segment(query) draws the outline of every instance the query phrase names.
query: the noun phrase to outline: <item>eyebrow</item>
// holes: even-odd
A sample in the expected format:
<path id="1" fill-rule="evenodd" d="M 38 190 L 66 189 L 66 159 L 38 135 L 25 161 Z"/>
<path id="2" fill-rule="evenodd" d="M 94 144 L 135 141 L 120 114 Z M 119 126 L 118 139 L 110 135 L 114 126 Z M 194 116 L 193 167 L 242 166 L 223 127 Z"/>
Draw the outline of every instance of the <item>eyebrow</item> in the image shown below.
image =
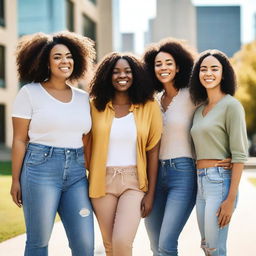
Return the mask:
<path id="1" fill-rule="evenodd" d="M 115 69 L 118 70 L 121 68 L 114 67 L 114 71 Z M 129 67 L 125 67 L 125 69 L 132 69 Z"/>
<path id="2" fill-rule="evenodd" d="M 53 56 L 58 55 L 62 56 L 61 55 L 63 54 L 59 53 L 54 53 Z M 65 53 L 65 55 L 72 55 L 71 52 L 67 52 L 69 53 Z"/>
<path id="3" fill-rule="evenodd" d="M 218 65 L 214 65 L 210 66 L 211 68 L 214 67 L 221 67 Z M 200 68 L 207 68 L 207 66 L 200 66 Z"/>
<path id="4" fill-rule="evenodd" d="M 165 60 L 166 62 L 169 61 L 173 62 L 173 60 L 171 59 L 167 59 Z M 163 61 L 157 60 L 156 63 L 158 62 L 162 62 Z"/>

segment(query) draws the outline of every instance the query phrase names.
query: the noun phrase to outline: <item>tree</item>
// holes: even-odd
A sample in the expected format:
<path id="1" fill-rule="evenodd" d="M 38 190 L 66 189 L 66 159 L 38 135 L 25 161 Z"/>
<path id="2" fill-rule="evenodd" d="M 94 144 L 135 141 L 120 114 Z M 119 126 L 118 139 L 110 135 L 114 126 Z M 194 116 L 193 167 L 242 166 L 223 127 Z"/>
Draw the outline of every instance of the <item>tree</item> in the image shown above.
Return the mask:
<path id="1" fill-rule="evenodd" d="M 245 108 L 246 116 L 247 130 L 249 135 L 251 136 L 256 133 L 256 41 L 251 42 L 242 46 L 241 50 L 236 53 L 231 60 L 237 76 L 238 88 L 238 92 L 237 90 L 236 96 L 241 102 Z"/>

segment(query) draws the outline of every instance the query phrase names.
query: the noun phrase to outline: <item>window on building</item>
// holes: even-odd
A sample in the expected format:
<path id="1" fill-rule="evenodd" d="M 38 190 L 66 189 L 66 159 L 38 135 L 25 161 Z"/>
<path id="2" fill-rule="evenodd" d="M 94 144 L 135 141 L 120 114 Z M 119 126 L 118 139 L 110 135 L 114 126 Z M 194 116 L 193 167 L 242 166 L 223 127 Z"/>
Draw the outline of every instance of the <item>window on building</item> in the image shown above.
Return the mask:
<path id="1" fill-rule="evenodd" d="M 88 0 L 91 2 L 95 4 L 96 5 L 97 4 L 97 0 Z"/>
<path id="2" fill-rule="evenodd" d="M 74 3 L 70 0 L 66 0 L 66 20 L 67 28 L 68 30 L 73 32 L 74 30 Z"/>
<path id="3" fill-rule="evenodd" d="M 0 143 L 5 143 L 5 105 L 2 105 L 1 103 L 0 108 Z"/>
<path id="4" fill-rule="evenodd" d="M 83 35 L 88 37 L 95 41 L 96 41 L 96 23 L 87 16 L 85 15 L 83 15 Z"/>
<path id="5" fill-rule="evenodd" d="M 5 16 L 4 13 L 5 15 L 4 10 L 4 0 L 0 0 L 0 26 L 5 26 Z"/>
<path id="6" fill-rule="evenodd" d="M 1 46 L 0 44 L 0 88 L 4 88 L 5 86 L 5 50 L 4 46 Z"/>

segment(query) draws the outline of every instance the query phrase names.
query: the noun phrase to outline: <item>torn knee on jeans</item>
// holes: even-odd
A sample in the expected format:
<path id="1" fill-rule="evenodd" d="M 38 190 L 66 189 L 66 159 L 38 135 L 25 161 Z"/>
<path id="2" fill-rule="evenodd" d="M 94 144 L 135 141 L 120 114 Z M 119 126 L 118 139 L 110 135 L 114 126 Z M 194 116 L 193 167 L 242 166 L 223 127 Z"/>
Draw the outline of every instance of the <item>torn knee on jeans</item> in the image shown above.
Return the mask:
<path id="1" fill-rule="evenodd" d="M 82 217 L 86 217 L 90 215 L 90 210 L 86 208 L 82 208 L 79 212 L 80 216 Z"/>

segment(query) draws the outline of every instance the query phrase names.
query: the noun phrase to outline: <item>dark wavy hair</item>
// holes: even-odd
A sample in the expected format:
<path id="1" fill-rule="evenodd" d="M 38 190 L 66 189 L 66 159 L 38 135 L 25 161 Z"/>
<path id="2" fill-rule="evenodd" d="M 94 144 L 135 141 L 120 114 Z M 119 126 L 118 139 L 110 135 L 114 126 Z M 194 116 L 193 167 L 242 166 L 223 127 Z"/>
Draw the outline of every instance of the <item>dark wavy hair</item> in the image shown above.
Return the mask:
<path id="1" fill-rule="evenodd" d="M 223 71 L 222 70 L 222 74 L 221 87 L 220 88 L 223 93 L 232 95 L 232 97 L 235 93 L 236 87 L 236 80 L 235 73 L 227 56 L 222 52 L 218 50 L 214 49 L 213 50 L 209 49 L 201 53 L 198 58 L 195 62 L 192 72 L 190 80 L 190 92 L 192 99 L 195 104 L 199 104 L 206 101 L 208 97 L 207 94 L 205 87 L 202 85 L 199 79 L 199 75 L 200 69 L 201 64 L 204 59 L 209 56 L 213 56 L 221 63 Z"/>
<path id="2" fill-rule="evenodd" d="M 193 65 L 194 58 L 197 53 L 183 41 L 172 38 L 165 38 L 159 42 L 152 44 L 148 47 L 144 53 L 143 57 L 143 61 L 145 66 L 145 68 L 153 82 L 155 90 L 159 92 L 163 90 L 163 85 L 157 78 L 154 71 L 156 55 L 160 52 L 170 53 L 174 59 L 179 70 L 176 74 L 174 80 L 174 87 L 177 89 L 185 88 L 188 87 L 189 79 Z"/>
<path id="3" fill-rule="evenodd" d="M 113 70 L 117 61 L 122 58 L 126 60 L 129 64 L 132 71 L 133 78 L 133 82 L 131 86 L 128 90 L 128 92 L 131 103 L 136 104 L 144 104 L 149 100 L 153 100 L 153 86 L 144 69 L 142 63 L 138 58 L 133 55 L 129 53 L 123 53 L 112 52 L 104 57 L 102 61 L 99 64 L 90 85 L 91 90 L 90 95 L 93 99 L 96 107 L 99 111 L 103 111 L 105 108 L 107 103 L 113 99 L 115 94 L 115 90 L 112 84 L 112 76 Z"/>
<path id="4" fill-rule="evenodd" d="M 74 80 L 84 77 L 85 73 L 91 69 L 91 66 L 95 58 L 95 52 L 94 45 L 93 41 L 86 37 L 67 31 L 62 31 L 64 32 L 59 32 L 52 35 L 48 35 L 43 33 L 38 33 L 31 35 L 25 36 L 21 38 L 18 44 L 16 52 L 16 60 L 19 77 L 20 81 L 25 83 L 30 82 L 42 82 L 49 78 L 50 74 L 49 69 L 49 60 L 50 52 L 53 47 L 58 44 L 62 44 L 66 46 L 70 51 L 74 60 L 74 69 L 69 79 Z"/>

